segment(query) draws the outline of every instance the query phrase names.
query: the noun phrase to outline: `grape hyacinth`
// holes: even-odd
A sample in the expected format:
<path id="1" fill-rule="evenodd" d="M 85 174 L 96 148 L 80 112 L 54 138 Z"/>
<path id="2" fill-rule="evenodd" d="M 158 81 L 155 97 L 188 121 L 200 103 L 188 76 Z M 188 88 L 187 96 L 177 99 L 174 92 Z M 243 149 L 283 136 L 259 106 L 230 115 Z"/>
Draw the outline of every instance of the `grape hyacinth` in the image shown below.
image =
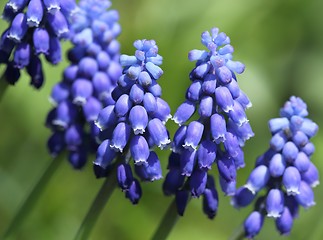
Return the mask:
<path id="1" fill-rule="evenodd" d="M 106 137 L 99 147 L 94 165 L 96 176 L 101 177 L 113 165 L 115 158 L 120 160 L 116 161 L 117 167 L 117 177 L 120 188 L 125 192 L 125 196 L 134 204 L 138 203 L 142 193 L 139 181 L 134 177 L 133 170 L 142 181 L 153 181 L 162 178 L 162 173 L 160 163 L 157 155 L 153 149 L 156 146 L 162 149 L 166 147 L 170 144 L 169 133 L 165 126 L 166 121 L 171 117 L 169 105 L 161 97 L 161 88 L 157 81 L 163 73 L 162 69 L 158 66 L 162 64 L 162 58 L 158 53 L 158 48 L 154 40 L 144 40 L 136 40 L 133 46 L 137 49 L 134 56 L 124 55 L 120 55 L 120 62 L 123 67 L 123 75 L 119 78 L 117 87 L 113 90 L 112 95 L 115 101 L 115 105 L 111 105 L 106 107 L 100 111 L 96 124 L 102 131 Z M 133 169 L 131 166 L 133 161 Z"/>
<path id="2" fill-rule="evenodd" d="M 46 60 L 52 64 L 58 64 L 62 59 L 61 47 L 60 40 L 69 38 L 70 32 L 70 20 L 78 10 L 78 8 L 74 0 L 9 0 L 6 4 L 3 11 L 2 18 L 8 21 L 10 25 L 1 35 L 0 44 L 0 62 L 7 65 L 5 72 L 5 78 L 9 84 L 14 84 L 19 80 L 20 74 L 20 70 L 25 68 L 30 77 L 30 84 L 38 90 L 43 85 L 44 77 L 40 55 L 44 54 Z"/>
<path id="3" fill-rule="evenodd" d="M 270 217 L 275 219 L 276 227 L 280 234 L 285 235 L 289 234 L 292 228 L 294 219 L 298 216 L 298 210 L 300 206 L 306 209 L 314 205 L 314 194 L 312 188 L 319 184 L 319 177 L 317 167 L 309 160 L 315 149 L 313 143 L 309 140 L 318 132 L 318 125 L 307 117 L 308 113 L 306 104 L 301 98 L 292 96 L 281 109 L 279 118 L 275 118 L 270 120 L 268 125 L 272 135 L 269 149 L 257 159 L 255 168 L 250 175 L 245 186 L 239 188 L 232 200 L 233 205 L 238 208 L 248 206 L 257 196 L 262 190 L 264 194 L 258 197 L 253 211 L 244 222 L 245 236 L 251 239 L 258 234 L 262 227 L 265 216 Z"/>
<path id="4" fill-rule="evenodd" d="M 82 168 L 86 162 L 88 153 L 95 153 L 100 142 L 101 134 L 99 128 L 93 123 L 97 118 L 99 113 L 102 108 L 115 103 L 111 95 L 112 90 L 115 88 L 117 80 L 122 75 L 122 68 L 119 62 L 120 52 L 119 42 L 115 39 L 120 33 L 121 29 L 118 20 L 118 11 L 106 9 L 111 6 L 110 1 L 106 0 L 81 0 L 79 4 L 80 10 L 73 15 L 71 27 L 73 31 L 72 41 L 74 46 L 68 53 L 68 57 L 71 63 L 64 71 L 62 81 L 58 83 L 53 87 L 50 99 L 55 106 L 49 113 L 47 119 L 47 126 L 54 132 L 48 141 L 48 147 L 50 152 L 53 157 L 57 156 L 61 151 L 67 149 L 69 153 L 69 160 L 73 167 L 77 169 Z"/>
<path id="5" fill-rule="evenodd" d="M 210 218 L 215 218 L 218 206 L 218 195 L 213 176 L 208 173 L 212 166 L 217 166 L 219 174 L 219 183 L 223 192 L 229 196 L 235 193 L 236 177 L 236 170 L 244 166 L 244 158 L 242 147 L 247 140 L 254 135 L 245 113 L 246 108 L 251 107 L 251 103 L 245 93 L 240 89 L 236 79 L 235 73 L 241 74 L 244 70 L 244 64 L 232 60 L 233 47 L 231 46 L 229 37 L 217 28 L 212 28 L 211 32 L 205 31 L 201 36 L 201 42 L 209 50 L 193 50 L 189 52 L 188 57 L 190 61 L 197 61 L 195 67 L 190 74 L 191 83 L 186 93 L 186 99 L 178 108 L 173 117 L 174 121 L 180 125 L 174 136 L 172 147 L 172 152 L 169 157 L 168 172 L 163 185 L 164 195 L 175 195 L 179 215 L 183 215 L 186 206 L 190 196 L 197 198 L 203 195 L 203 211 Z M 194 112 L 198 113 L 197 120 L 187 121 L 194 117 Z"/>

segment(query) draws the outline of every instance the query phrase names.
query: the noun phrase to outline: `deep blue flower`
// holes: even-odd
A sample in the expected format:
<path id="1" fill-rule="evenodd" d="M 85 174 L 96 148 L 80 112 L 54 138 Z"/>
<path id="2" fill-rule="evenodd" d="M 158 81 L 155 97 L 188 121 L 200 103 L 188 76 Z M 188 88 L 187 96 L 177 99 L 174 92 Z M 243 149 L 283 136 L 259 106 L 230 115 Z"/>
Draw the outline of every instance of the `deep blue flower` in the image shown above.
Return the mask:
<path id="1" fill-rule="evenodd" d="M 66 148 L 68 152 L 71 164 L 75 168 L 82 168 L 86 162 L 87 154 L 96 152 L 99 144 L 101 144 L 94 162 L 94 167 L 97 177 L 105 176 L 105 172 L 102 168 L 106 169 L 111 163 L 116 155 L 114 151 L 109 151 L 105 145 L 111 146 L 112 142 L 103 141 L 107 134 L 111 136 L 112 132 L 107 131 L 101 132 L 95 123 L 100 113 L 105 120 L 97 124 L 105 125 L 109 122 L 106 118 L 107 111 L 99 113 L 103 108 L 114 103 L 111 93 L 115 87 L 119 76 L 122 74 L 122 66 L 118 63 L 119 57 L 119 45 L 115 43 L 115 39 L 120 32 L 120 27 L 117 21 L 118 17 L 116 10 L 108 10 L 101 7 L 104 5 L 110 6 L 110 1 L 89 1 L 85 0 L 81 1 L 77 13 L 73 5 L 73 1 L 68 0 L 60 5 L 55 5 L 56 1 L 46 1 L 47 7 L 52 12 L 57 12 L 59 8 L 63 11 L 74 10 L 71 22 L 73 48 L 69 50 L 69 56 L 71 63 L 64 71 L 62 80 L 54 86 L 51 93 L 50 100 L 55 106 L 48 115 L 47 120 L 47 126 L 51 128 L 53 135 L 48 142 L 49 149 L 52 155 L 55 156 Z M 103 31 L 94 33 L 93 27 L 98 20 L 107 27 Z M 107 40 L 103 41 L 105 32 L 110 32 L 117 24 L 119 31 L 111 35 L 110 41 Z M 85 40 L 84 30 L 92 35 L 91 42 Z M 109 49 L 114 48 L 113 54 Z M 81 23 L 79 19 L 85 19 Z M 60 139 L 64 143 L 58 143 Z M 64 136 L 62 139 L 57 136 Z"/>
<path id="2" fill-rule="evenodd" d="M 154 40 L 144 40 L 136 40 L 133 45 L 136 48 L 135 55 L 131 56 L 125 55 L 120 55 L 120 63 L 124 67 L 122 76 L 118 79 L 116 87 L 111 94 L 116 104 L 105 107 L 101 110 L 96 121 L 96 125 L 101 129 L 102 133 L 106 131 L 112 132 L 112 135 L 107 134 L 104 138 L 109 140 L 111 144 L 103 146 L 110 152 L 115 151 L 118 161 L 118 179 L 119 185 L 124 192 L 126 197 L 134 204 L 138 203 L 141 196 L 141 189 L 139 181 L 134 176 L 133 169 L 141 181 L 154 181 L 162 178 L 162 174 L 160 162 L 157 155 L 154 150 L 154 147 L 165 148 L 170 144 L 169 133 L 165 126 L 166 121 L 170 118 L 170 109 L 168 105 L 161 97 L 161 88 L 157 82 L 163 73 L 162 69 L 158 66 L 162 64 L 162 58 L 158 53 L 158 48 Z M 104 164 L 100 165 L 100 160 L 94 163 L 104 169 L 110 167 Z"/>
<path id="3" fill-rule="evenodd" d="M 280 118 L 274 118 L 269 121 L 268 125 L 272 135 L 269 149 L 262 155 L 257 160 L 255 169 L 251 173 L 247 181 L 246 185 L 238 189 L 232 199 L 232 204 L 238 208 L 247 206 L 256 198 L 255 210 L 245 221 L 245 233 L 246 237 L 254 237 L 260 230 L 262 225 L 259 219 L 263 219 L 266 215 L 275 219 L 277 230 L 282 234 L 287 234 L 291 231 L 294 219 L 298 216 L 298 210 L 299 206 L 306 208 L 315 205 L 313 189 L 319 182 L 319 177 L 317 167 L 309 160 L 314 151 L 314 145 L 309 141 L 318 132 L 318 125 L 311 120 L 306 118 L 308 114 L 307 107 L 304 101 L 298 97 L 292 96 L 284 105 L 280 110 Z M 257 194 L 265 188 L 265 194 L 258 198 Z M 253 221 L 255 226 L 250 226 Z"/>
<path id="4" fill-rule="evenodd" d="M 202 33 L 201 42 L 208 50 L 193 50 L 189 52 L 188 57 L 190 61 L 197 61 L 189 76 L 192 82 L 186 92 L 186 99 L 177 109 L 173 117 L 174 122 L 180 125 L 174 136 L 174 140 L 172 144 L 172 152 L 169 158 L 169 165 L 172 165 L 165 179 L 163 190 L 166 195 L 174 194 L 178 203 L 187 203 L 181 200 L 183 196 L 199 197 L 203 194 L 203 211 L 210 219 L 216 215 L 218 204 L 217 191 L 212 176 L 207 173 L 213 167 L 219 171 L 219 184 L 223 192 L 227 195 L 234 195 L 236 183 L 236 170 L 244 166 L 244 157 L 242 148 L 246 140 L 254 135 L 248 122 L 245 111 L 251 104 L 248 98 L 239 87 L 235 74 L 244 72 L 244 64 L 232 60 L 233 47 L 231 46 L 229 37 L 218 29 L 214 28 L 209 32 Z M 183 215 L 185 204 L 178 204 L 178 214 Z M 174 157 L 178 163 L 173 167 Z M 209 185 L 212 180 L 213 184 Z"/>
<path id="5" fill-rule="evenodd" d="M 74 0 L 58 0 L 54 1 L 44 0 L 9 0 L 5 6 L 2 14 L 3 18 L 9 22 L 9 26 L 2 34 L 0 44 L 0 63 L 6 64 L 8 70 L 4 73 L 9 84 L 15 84 L 19 77 L 17 77 L 13 80 L 11 79 L 12 67 L 18 72 L 22 69 L 27 68 L 27 72 L 31 79 L 29 84 L 38 89 L 43 85 L 44 79 L 43 75 L 42 64 L 39 58 L 41 54 L 45 55 L 47 61 L 53 64 L 58 64 L 61 60 L 62 53 L 61 52 L 60 40 L 70 38 L 70 20 L 78 10 L 78 8 Z M 38 70 L 32 70 L 36 68 Z"/>

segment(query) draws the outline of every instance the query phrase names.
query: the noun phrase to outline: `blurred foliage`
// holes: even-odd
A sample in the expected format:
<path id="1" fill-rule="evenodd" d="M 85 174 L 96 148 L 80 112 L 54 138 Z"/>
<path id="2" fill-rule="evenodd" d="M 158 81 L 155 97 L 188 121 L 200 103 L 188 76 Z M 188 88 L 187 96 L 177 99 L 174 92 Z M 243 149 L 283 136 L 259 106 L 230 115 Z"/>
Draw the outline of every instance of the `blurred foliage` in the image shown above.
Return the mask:
<path id="1" fill-rule="evenodd" d="M 182 101 L 189 82 L 188 74 L 195 64 L 187 60 L 188 50 L 204 48 L 200 43 L 200 34 L 204 31 L 216 26 L 229 35 L 235 49 L 234 58 L 246 64 L 246 71 L 238 78 L 241 89 L 247 93 L 253 104 L 247 113 L 255 134 L 254 138 L 248 141 L 245 147 L 246 168 L 239 170 L 239 185 L 244 184 L 257 156 L 267 149 L 270 135 L 266 124 L 269 119 L 278 116 L 280 107 L 292 95 L 300 96 L 307 104 L 310 116 L 316 123 L 323 126 L 320 112 L 323 107 L 322 93 L 323 85 L 323 16 L 321 12 L 323 8 L 323 1 L 317 0 L 302 1 L 298 0 L 249 0 L 241 1 L 227 0 L 171 1 L 123 0 L 113 2 L 112 8 L 119 10 L 123 32 L 119 39 L 122 46 L 122 53 L 131 54 L 135 51 L 132 44 L 135 39 L 155 39 L 159 47 L 160 54 L 164 57 L 164 74 L 160 80 L 163 90 L 163 98 L 169 102 L 173 113 Z M 48 98 L 51 87 L 60 80 L 62 71 L 69 63 L 65 61 L 57 66 L 45 65 L 46 85 L 40 92 L 29 87 L 29 80 L 25 74 L 14 87 L 8 87 L 0 103 L 0 233 L 5 229 L 23 200 L 51 159 L 47 152 L 46 142 L 50 132 L 44 125 L 46 115 L 51 107 Z M 93 156 L 83 171 L 74 171 L 66 160 L 56 173 L 34 209 L 14 239 L 72 239 L 102 182 L 94 177 L 91 164 Z M 132 206 L 118 188 L 103 211 L 90 239 L 148 239 L 153 233 L 172 199 L 163 196 L 161 189 L 162 180 L 154 183 L 143 184 L 143 197 L 138 206 Z M 249 212 L 250 208 L 237 210 L 230 207 L 230 199 L 220 194 L 220 207 L 216 220 L 210 220 L 202 213 L 201 199 L 191 201 L 183 217 L 179 221 L 169 236 L 169 240 L 182 239 L 227 239 L 240 225 Z M 267 219 L 263 229 L 257 239 L 323 239 L 322 216 L 323 185 L 319 185 L 315 190 L 317 206 L 300 213 L 300 218 L 295 221 L 291 235 L 283 238 L 276 232 L 273 220 Z M 323 130 L 313 140 L 317 150 L 311 159 L 323 173 L 323 147 Z M 160 154 L 165 174 L 168 151 Z M 168 126 L 173 136 L 176 126 L 170 121 Z M 1 32 L 7 27 L 7 23 L 1 20 L 0 28 Z M 64 45 L 65 50 L 71 46 L 67 41 Z M 6 1 L 1 1 L 0 8 L 2 9 Z M 4 67 L 0 66 L 1 73 Z"/>

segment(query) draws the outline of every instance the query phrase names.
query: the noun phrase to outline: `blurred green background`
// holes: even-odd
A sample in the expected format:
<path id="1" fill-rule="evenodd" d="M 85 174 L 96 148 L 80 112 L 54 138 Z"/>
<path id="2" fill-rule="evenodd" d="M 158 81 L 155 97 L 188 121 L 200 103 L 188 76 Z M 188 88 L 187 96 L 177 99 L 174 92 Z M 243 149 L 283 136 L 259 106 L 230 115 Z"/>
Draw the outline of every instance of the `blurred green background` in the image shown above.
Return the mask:
<path id="1" fill-rule="evenodd" d="M 216 26 L 229 35 L 235 49 L 234 58 L 246 64 L 246 71 L 238 77 L 241 89 L 248 94 L 254 106 L 246 112 L 256 135 L 245 146 L 245 155 L 246 167 L 238 172 L 239 185 L 244 184 L 257 156 L 267 149 L 270 136 L 267 126 L 268 119 L 278 116 L 280 107 L 292 94 L 301 97 L 308 105 L 309 115 L 318 125 L 322 125 L 323 93 L 323 1 L 319 0 L 302 1 L 298 0 L 247 0 L 243 1 L 225 0 L 202 0 L 196 1 L 176 0 L 151 1 L 145 0 L 122 0 L 113 2 L 112 8 L 118 10 L 123 31 L 119 39 L 122 47 L 122 53 L 133 54 L 134 50 L 132 44 L 135 39 L 155 39 L 159 47 L 160 54 L 164 57 L 164 74 L 160 80 L 163 90 L 163 98 L 168 101 L 174 114 L 177 107 L 184 99 L 185 90 L 189 85 L 188 75 L 194 64 L 187 60 L 188 51 L 192 49 L 203 49 L 200 40 L 200 34 L 204 31 Z M 14 87 L 8 87 L 0 103 L 0 233 L 4 231 L 17 210 L 51 159 L 47 153 L 46 142 L 50 132 L 44 125 L 45 118 L 51 106 L 48 100 L 51 87 L 60 80 L 62 71 L 69 63 L 65 61 L 57 66 L 45 65 L 46 85 L 40 92 L 29 87 L 29 80 L 25 74 Z M 103 181 L 95 179 L 90 162 L 82 171 L 74 171 L 65 160 L 51 180 L 34 209 L 18 232 L 12 239 L 72 239 Z M 96 240 L 105 239 L 150 239 L 172 198 L 164 197 L 161 191 L 162 180 L 154 183 L 142 184 L 143 196 L 138 206 L 132 206 L 119 189 L 115 190 L 92 233 L 91 238 Z M 202 212 L 200 198 L 190 202 L 184 217 L 180 218 L 169 237 L 170 240 L 181 239 L 228 239 L 249 213 L 250 208 L 236 210 L 231 207 L 229 198 L 220 193 L 220 205 L 217 217 L 210 221 Z M 301 211 L 300 218 L 295 221 L 291 235 L 283 238 L 277 233 L 272 219 L 266 219 L 263 229 L 257 239 L 323 239 L 323 186 L 319 185 L 315 190 L 316 206 L 306 211 Z M 323 173 L 323 130 L 312 140 L 317 148 L 312 160 Z M 168 150 L 160 154 L 165 175 Z M 172 136 L 175 131 L 175 123 L 167 122 Z M 7 23 L 0 20 L 0 30 L 7 28 Z M 2 10 L 6 1 L 1 0 L 0 6 Z M 71 46 L 66 42 L 63 49 L 67 49 Z"/>

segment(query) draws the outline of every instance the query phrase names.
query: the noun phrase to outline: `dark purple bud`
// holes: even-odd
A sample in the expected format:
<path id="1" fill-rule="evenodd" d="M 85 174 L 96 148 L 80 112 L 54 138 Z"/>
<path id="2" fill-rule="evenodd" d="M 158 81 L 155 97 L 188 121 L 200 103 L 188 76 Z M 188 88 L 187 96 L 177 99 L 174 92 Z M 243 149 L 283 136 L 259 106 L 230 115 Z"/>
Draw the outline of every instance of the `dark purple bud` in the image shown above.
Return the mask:
<path id="1" fill-rule="evenodd" d="M 202 137 L 204 129 L 204 125 L 201 123 L 197 121 L 192 121 L 188 126 L 187 128 L 186 135 L 183 147 L 190 150 L 191 151 L 195 151 Z"/>
<path id="2" fill-rule="evenodd" d="M 293 218 L 297 218 L 298 217 L 299 209 L 299 205 L 297 201 L 294 196 L 285 196 L 285 202 L 286 208 L 287 206 Z"/>
<path id="3" fill-rule="evenodd" d="M 148 113 L 149 114 L 154 113 L 156 111 L 157 107 L 157 103 L 156 99 L 151 93 L 147 92 L 147 94 L 146 92 L 143 99 L 143 103 L 144 107 Z"/>
<path id="4" fill-rule="evenodd" d="M 102 104 L 101 103 L 97 98 L 93 97 L 89 97 L 86 103 L 82 106 L 84 115 L 87 122 L 91 122 L 97 120 L 99 114 L 102 108 Z"/>
<path id="5" fill-rule="evenodd" d="M 221 87 L 217 87 L 215 91 L 216 102 L 218 105 L 223 111 L 228 113 L 231 110 L 233 110 L 234 102 L 231 94 L 228 88 L 220 86 Z"/>
<path id="6" fill-rule="evenodd" d="M 129 188 L 125 193 L 126 198 L 128 198 L 132 203 L 133 204 L 137 204 L 139 201 L 142 195 L 142 192 L 140 184 L 137 179 L 134 179 L 131 184 Z"/>
<path id="7" fill-rule="evenodd" d="M 24 42 L 18 44 L 14 53 L 14 66 L 19 69 L 21 69 L 29 65 L 31 53 L 30 52 L 30 46 L 28 43 Z"/>
<path id="8" fill-rule="evenodd" d="M 84 105 L 89 97 L 92 95 L 93 91 L 93 87 L 92 82 L 86 79 L 80 78 L 78 79 L 76 79 L 72 85 L 71 89 L 71 93 L 73 98 L 73 103 L 79 105 Z"/>
<path id="9" fill-rule="evenodd" d="M 247 206 L 255 199 L 256 195 L 251 192 L 248 188 L 244 187 L 239 187 L 236 192 L 232 198 L 231 201 L 231 205 L 232 205 L 236 208 L 246 207 Z"/>
<path id="10" fill-rule="evenodd" d="M 302 173 L 302 172 L 306 172 L 308 169 L 310 165 L 310 160 L 309 158 L 304 152 L 300 151 L 297 156 L 293 164 L 298 170 L 298 171 Z"/>
<path id="11" fill-rule="evenodd" d="M 211 134 L 215 142 L 218 143 L 225 141 L 225 136 L 227 131 L 226 128 L 226 123 L 225 118 L 221 115 L 216 113 L 212 115 L 210 121 Z"/>
<path id="12" fill-rule="evenodd" d="M 240 146 L 244 146 L 245 142 L 246 141 L 252 137 L 254 136 L 254 132 L 253 132 L 249 122 L 245 122 L 240 126 L 239 126 L 236 124 L 230 119 L 228 119 L 228 124 L 227 122 L 228 127 L 228 131 L 229 131 L 234 134 L 238 138 L 239 144 Z"/>
<path id="13" fill-rule="evenodd" d="M 179 169 L 170 169 L 170 170 L 167 174 L 163 183 L 163 191 L 166 196 L 170 195 L 175 194 L 178 189 L 181 188 L 184 183 L 185 178 L 186 177 L 182 175 Z"/>
<path id="14" fill-rule="evenodd" d="M 297 168 L 293 167 L 294 166 L 291 166 L 287 167 L 283 175 L 283 177 L 282 182 L 286 190 L 288 196 L 289 195 L 295 195 L 299 194 L 299 189 L 301 180 L 301 176 Z"/>
<path id="15" fill-rule="evenodd" d="M 285 170 L 286 166 L 286 162 L 282 155 L 280 153 L 276 153 L 271 159 L 269 163 L 269 171 L 271 176 L 274 177 L 278 177 L 282 176 Z"/>
<path id="16" fill-rule="evenodd" d="M 237 170 L 241 168 L 245 167 L 244 157 L 244 153 L 242 149 L 240 148 L 238 148 L 238 152 L 237 156 L 233 157 L 232 158 L 234 162 L 235 166 Z"/>
<path id="17" fill-rule="evenodd" d="M 120 96 L 120 98 L 116 101 L 115 108 L 115 112 L 118 117 L 121 117 L 126 115 L 132 107 L 133 104 L 132 103 L 130 99 L 128 94 L 124 94 Z"/>
<path id="18" fill-rule="evenodd" d="M 97 119 L 95 123 L 101 131 L 108 128 L 112 127 L 117 121 L 117 117 L 114 111 L 114 105 L 111 105 L 104 108 L 100 111 Z"/>
<path id="19" fill-rule="evenodd" d="M 278 189 L 271 189 L 268 194 L 266 200 L 266 206 L 267 216 L 270 217 L 276 218 L 280 217 L 284 209 L 284 196 L 282 191 Z"/>
<path id="20" fill-rule="evenodd" d="M 118 151 L 122 153 L 124 148 L 127 144 L 129 140 L 131 132 L 131 129 L 129 125 L 124 122 L 120 122 L 115 128 L 112 135 L 111 143 L 110 147 L 116 151 Z M 148 156 L 147 157 L 148 159 Z"/>
<path id="21" fill-rule="evenodd" d="M 307 171 L 301 173 L 301 177 L 303 181 L 304 181 L 313 188 L 314 187 L 316 187 L 319 183 L 319 174 L 318 170 L 315 165 L 311 162 L 310 161 L 310 165 Z"/>
<path id="22" fill-rule="evenodd" d="M 150 120 L 148 124 L 148 128 L 150 135 L 154 142 L 158 147 L 162 149 L 166 147 L 170 144 L 170 141 L 167 130 L 165 126 L 158 118 L 153 118 L 155 119 Z"/>
<path id="23" fill-rule="evenodd" d="M 26 13 L 27 17 L 27 23 L 29 27 L 38 27 L 43 18 L 43 11 L 44 13 L 43 5 L 41 0 L 30 0 Z"/>
<path id="24" fill-rule="evenodd" d="M 203 193 L 206 187 L 207 179 L 207 171 L 199 169 L 195 169 L 192 173 L 190 177 L 189 184 L 191 192 L 192 197 L 200 197 Z"/>
<path id="25" fill-rule="evenodd" d="M 57 37 L 61 39 L 62 38 L 66 39 L 67 37 L 68 39 L 69 31 L 68 24 L 66 19 L 64 15 L 63 15 L 61 11 L 55 11 L 55 13 L 51 13 L 47 14 L 47 21 L 49 24 L 51 28 Z"/>
<path id="26" fill-rule="evenodd" d="M 260 190 L 264 187 L 265 187 L 270 177 L 270 173 L 268 168 L 264 165 L 259 165 L 252 171 L 249 177 L 245 186 L 248 189 L 254 194 Z"/>
<path id="27" fill-rule="evenodd" d="M 134 134 L 143 134 L 148 124 L 148 115 L 144 107 L 140 105 L 135 105 L 137 106 L 132 107 L 129 114 L 129 122 L 134 132 Z"/>
<path id="28" fill-rule="evenodd" d="M 66 145 L 65 146 L 64 136 L 64 132 L 54 132 L 50 137 L 48 140 L 47 145 L 48 148 L 51 156 L 54 158 L 58 156 L 58 154 L 62 152 L 64 149 Z"/>
<path id="29" fill-rule="evenodd" d="M 180 105 L 177 109 L 173 117 L 174 122 L 180 125 L 181 125 L 184 123 L 194 114 L 195 110 L 195 104 L 189 101 L 186 101 Z"/>
<path id="30" fill-rule="evenodd" d="M 147 160 L 147 164 L 135 165 L 135 169 L 138 176 L 144 181 L 153 181 L 158 180 L 162 178 L 162 172 L 160 162 L 157 155 L 154 151 L 151 151 Z"/>
<path id="31" fill-rule="evenodd" d="M 29 65 L 27 67 L 27 71 L 31 78 L 30 83 L 33 86 L 37 89 L 39 89 L 43 84 L 44 80 L 44 76 L 42 66 L 42 64 L 40 60 L 37 55 L 32 55 L 30 61 Z"/>
<path id="32" fill-rule="evenodd" d="M 129 164 L 123 163 L 119 165 L 117 169 L 117 178 L 119 187 L 124 191 L 125 190 L 129 189 L 134 179 L 133 176 L 131 168 Z"/>
<path id="33" fill-rule="evenodd" d="M 210 96 L 203 96 L 201 100 L 199 105 L 199 109 L 198 111 L 199 115 L 203 118 L 207 118 L 211 116 L 213 111 L 213 98 Z"/>
<path id="34" fill-rule="evenodd" d="M 24 37 L 28 29 L 27 20 L 27 18 L 25 14 L 23 13 L 18 13 L 13 20 L 10 27 L 8 35 L 8 38 L 17 43 L 21 42 L 21 41 Z"/>
<path id="35" fill-rule="evenodd" d="M 81 147 L 76 150 L 70 152 L 68 158 L 69 162 L 70 162 L 74 169 L 79 169 L 83 168 L 86 163 L 87 157 L 87 152 L 85 148 L 83 147 Z"/>
<path id="36" fill-rule="evenodd" d="M 48 54 L 49 52 L 50 38 L 48 32 L 43 28 L 37 28 L 34 30 L 33 37 L 33 42 L 36 56 L 37 55 L 42 53 L 44 54 Z"/>
<path id="37" fill-rule="evenodd" d="M 214 189 L 210 189 L 206 188 L 203 194 L 203 212 L 207 215 L 209 219 L 213 219 L 216 215 L 218 207 L 218 194 L 215 188 Z"/>
<path id="38" fill-rule="evenodd" d="M 253 239 L 260 231 L 263 225 L 264 220 L 264 216 L 259 212 L 257 211 L 253 211 L 247 218 L 244 222 L 244 224 L 245 236 L 250 239 Z"/>
<path id="39" fill-rule="evenodd" d="M 11 9 L 12 9 L 13 12 L 18 12 L 20 11 L 27 5 L 28 1 L 29 0 L 9 0 L 6 4 L 7 7 Z"/>
<path id="40" fill-rule="evenodd" d="M 150 154 L 149 146 L 146 140 L 143 136 L 139 135 L 135 135 L 131 140 L 130 145 L 130 149 L 131 155 L 134 161 L 134 163 L 139 165 L 142 164 L 146 164 L 147 162 L 147 160 Z"/>
<path id="41" fill-rule="evenodd" d="M 200 145 L 199 150 L 198 148 L 197 153 L 198 165 L 200 169 L 211 169 L 211 167 L 216 158 L 217 145 L 213 142 L 209 140 L 203 140 Z"/>
<path id="42" fill-rule="evenodd" d="M 181 174 L 190 177 L 192 173 L 195 165 L 196 163 L 196 150 L 192 151 L 188 150 L 189 149 L 184 149 L 181 154 L 180 157 L 180 164 Z"/>
<path id="43" fill-rule="evenodd" d="M 187 90 L 186 94 L 186 98 L 190 101 L 194 102 L 199 101 L 202 91 L 202 82 L 200 81 L 194 81 Z"/>
<path id="44" fill-rule="evenodd" d="M 297 195 L 295 197 L 298 203 L 306 209 L 310 207 L 315 205 L 316 204 L 314 200 L 314 194 L 312 189 L 305 181 L 301 181 L 300 186 L 300 190 L 299 188 L 300 193 Z"/>
<path id="45" fill-rule="evenodd" d="M 189 192 L 185 190 L 180 190 L 176 192 L 175 201 L 176 201 L 177 211 L 180 216 L 183 216 L 187 205 L 189 200 Z"/>
<path id="46" fill-rule="evenodd" d="M 288 208 L 286 207 L 285 206 L 284 210 L 279 218 L 276 219 L 275 224 L 276 222 L 276 227 L 280 233 L 280 234 L 284 235 L 288 235 L 290 232 L 292 228 L 293 224 L 293 218 Z"/>
<path id="47" fill-rule="evenodd" d="M 59 63 L 62 59 L 61 45 L 59 39 L 56 37 L 50 37 L 49 46 L 49 52 L 46 56 L 46 59 L 51 63 L 55 65 Z"/>

